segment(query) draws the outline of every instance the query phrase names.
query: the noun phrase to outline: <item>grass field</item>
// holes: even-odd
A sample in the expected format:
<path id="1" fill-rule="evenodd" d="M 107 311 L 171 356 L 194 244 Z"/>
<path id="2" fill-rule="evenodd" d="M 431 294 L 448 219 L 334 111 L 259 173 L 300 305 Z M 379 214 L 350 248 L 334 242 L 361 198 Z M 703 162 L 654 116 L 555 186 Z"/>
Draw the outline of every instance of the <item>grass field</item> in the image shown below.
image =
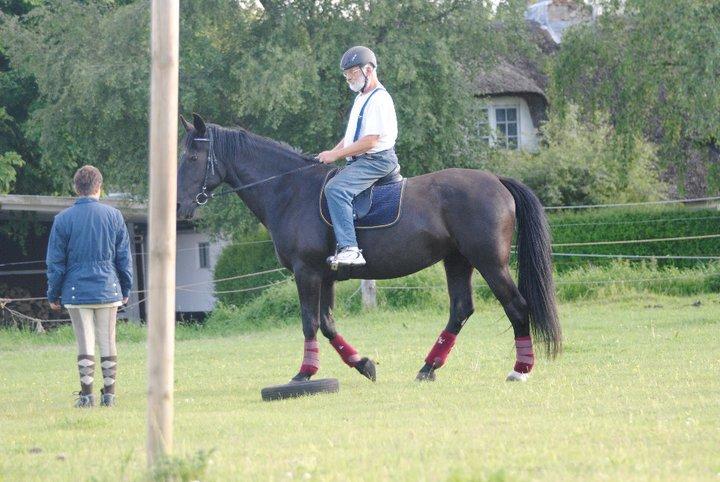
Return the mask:
<path id="1" fill-rule="evenodd" d="M 286 381 L 299 367 L 302 345 L 300 326 L 217 338 L 194 337 L 189 328 L 179 328 L 176 348 L 175 461 L 166 465 L 166 472 L 184 473 L 187 480 L 474 481 L 545 481 L 720 480 L 720 300 L 716 294 L 684 297 L 637 295 L 606 301 L 580 301 L 560 306 L 567 347 L 557 362 L 539 361 L 528 384 L 503 382 L 514 360 L 512 334 L 498 304 L 482 304 L 466 326 L 449 360 L 434 384 L 417 384 L 412 379 L 445 321 L 445 313 L 381 312 L 340 320 L 340 332 L 362 352 L 378 360 L 378 383 L 373 384 L 342 364 L 328 343 L 321 343 L 321 377 L 340 378 L 341 393 L 270 403 L 260 400 L 260 388 Z M 118 406 L 112 409 L 73 410 L 71 392 L 76 389 L 75 348 L 72 342 L 0 331 L 0 480 L 144 480 L 153 476 L 145 470 L 146 378 L 146 349 L 138 328 L 124 328 L 119 346 Z"/>

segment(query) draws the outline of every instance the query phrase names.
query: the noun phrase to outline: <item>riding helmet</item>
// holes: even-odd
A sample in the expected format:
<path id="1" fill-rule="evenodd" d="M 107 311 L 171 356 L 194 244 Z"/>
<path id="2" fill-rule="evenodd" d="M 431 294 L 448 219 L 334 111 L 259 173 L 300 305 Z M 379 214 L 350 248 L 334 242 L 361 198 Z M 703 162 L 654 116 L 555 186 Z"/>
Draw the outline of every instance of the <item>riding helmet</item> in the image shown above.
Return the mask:
<path id="1" fill-rule="evenodd" d="M 359 65 L 361 67 L 367 64 L 371 64 L 375 67 L 377 67 L 377 60 L 373 51 L 366 47 L 362 46 L 354 46 L 345 52 L 342 57 L 340 64 L 341 70 L 346 70 Z"/>

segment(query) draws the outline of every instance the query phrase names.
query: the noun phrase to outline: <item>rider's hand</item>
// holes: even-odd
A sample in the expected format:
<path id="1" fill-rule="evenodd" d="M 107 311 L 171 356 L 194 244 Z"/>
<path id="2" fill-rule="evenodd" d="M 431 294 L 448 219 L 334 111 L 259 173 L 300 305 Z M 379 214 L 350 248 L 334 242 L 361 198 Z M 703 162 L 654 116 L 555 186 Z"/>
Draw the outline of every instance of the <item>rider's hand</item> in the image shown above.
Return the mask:
<path id="1" fill-rule="evenodd" d="M 127 304 L 129 299 L 128 297 L 124 297 L 122 300 L 122 302 L 125 306 Z"/>
<path id="2" fill-rule="evenodd" d="M 62 308 L 61 307 L 59 303 L 51 302 L 50 303 L 50 308 L 54 311 L 58 311 Z"/>
<path id="3" fill-rule="evenodd" d="M 320 162 L 327 164 L 332 163 L 338 159 L 337 154 L 336 156 L 335 151 L 324 151 L 320 153 L 319 153 L 317 157 L 318 158 Z"/>

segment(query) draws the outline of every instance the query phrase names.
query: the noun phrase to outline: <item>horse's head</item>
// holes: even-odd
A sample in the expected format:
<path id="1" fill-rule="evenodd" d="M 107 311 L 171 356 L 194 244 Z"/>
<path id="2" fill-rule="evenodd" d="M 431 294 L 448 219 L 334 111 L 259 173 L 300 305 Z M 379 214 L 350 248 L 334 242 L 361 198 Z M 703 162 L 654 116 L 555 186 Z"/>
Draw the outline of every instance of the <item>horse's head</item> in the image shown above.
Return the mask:
<path id="1" fill-rule="evenodd" d="M 212 133 L 207 129 L 204 120 L 198 115 L 193 113 L 193 123 L 191 124 L 180 115 L 180 119 L 186 131 L 183 141 L 183 149 L 178 170 L 177 201 L 177 211 L 178 219 L 191 219 L 197 207 L 207 202 L 211 191 L 221 183 L 223 179 L 220 167 L 211 150 L 211 141 Z"/>

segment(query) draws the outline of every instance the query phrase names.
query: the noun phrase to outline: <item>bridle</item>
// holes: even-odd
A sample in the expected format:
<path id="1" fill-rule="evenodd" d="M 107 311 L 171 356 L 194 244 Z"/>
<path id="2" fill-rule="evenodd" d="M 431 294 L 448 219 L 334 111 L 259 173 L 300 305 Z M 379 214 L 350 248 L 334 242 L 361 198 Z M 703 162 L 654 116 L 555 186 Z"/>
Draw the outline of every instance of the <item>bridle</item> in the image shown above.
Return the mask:
<path id="1" fill-rule="evenodd" d="M 213 140 L 212 130 L 208 130 L 208 137 L 198 138 L 193 139 L 196 142 L 208 142 L 208 152 L 203 183 L 201 190 L 195 197 L 195 201 L 197 205 L 201 206 L 207 203 L 207 202 L 213 195 L 212 193 L 208 193 L 207 186 L 208 176 L 211 171 L 214 176 L 215 172 L 215 168 L 218 163 L 214 153 L 213 145 L 212 138 Z"/>
<path id="2" fill-rule="evenodd" d="M 248 188 L 267 182 L 285 175 L 297 172 L 323 164 L 314 156 L 314 162 L 309 160 L 310 164 L 293 170 L 278 174 L 262 180 L 258 181 L 236 188 L 222 191 L 218 193 L 208 192 L 207 185 L 209 174 L 214 175 L 216 168 L 219 164 L 214 152 L 213 145 L 213 138 L 212 129 L 207 129 L 208 137 L 196 138 L 193 141 L 208 142 L 208 152 L 202 188 L 200 192 L 195 197 L 195 203 L 199 206 L 205 205 L 209 199 L 228 194 L 235 193 Z"/>

